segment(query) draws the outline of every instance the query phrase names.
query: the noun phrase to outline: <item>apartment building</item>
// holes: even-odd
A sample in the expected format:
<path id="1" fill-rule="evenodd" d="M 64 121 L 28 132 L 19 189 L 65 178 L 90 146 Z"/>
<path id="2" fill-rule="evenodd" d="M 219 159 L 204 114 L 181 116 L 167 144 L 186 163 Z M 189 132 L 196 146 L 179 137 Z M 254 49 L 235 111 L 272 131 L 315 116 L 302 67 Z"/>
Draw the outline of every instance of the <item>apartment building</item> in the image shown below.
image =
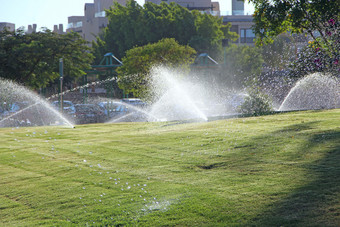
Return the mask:
<path id="1" fill-rule="evenodd" d="M 107 26 L 109 20 L 105 16 L 105 9 L 109 9 L 113 5 L 113 0 L 101 0 L 94 0 L 94 3 L 86 3 L 84 7 L 84 16 L 72 16 L 68 17 L 68 26 L 66 32 L 70 32 L 73 31 L 78 33 L 87 41 L 91 43 L 92 41 L 96 40 L 96 36 L 100 33 L 101 30 Z M 126 5 L 126 0 L 114 0 L 116 2 L 122 5 Z"/>
<path id="2" fill-rule="evenodd" d="M 232 0 L 232 15 L 244 15 L 244 0 Z"/>
<path id="3" fill-rule="evenodd" d="M 15 24 L 6 22 L 0 22 L 0 31 L 2 31 L 6 29 L 9 31 L 15 31 Z"/>
<path id="4" fill-rule="evenodd" d="M 255 34 L 252 29 L 252 27 L 254 24 L 252 15 L 230 15 L 226 16 L 223 16 L 223 22 L 224 24 L 231 23 L 231 27 L 230 31 L 235 32 L 239 35 L 239 36 L 238 40 L 234 41 L 235 44 L 242 45 L 250 45 L 250 46 L 254 45 Z"/>
<path id="5" fill-rule="evenodd" d="M 151 3 L 159 4 L 163 2 L 168 3 L 174 2 L 182 6 L 183 7 L 185 7 L 190 10 L 198 10 L 205 13 L 208 13 L 219 16 L 220 9 L 219 4 L 218 2 L 213 2 L 210 0 L 145 0 L 145 2 L 153 2 Z"/>

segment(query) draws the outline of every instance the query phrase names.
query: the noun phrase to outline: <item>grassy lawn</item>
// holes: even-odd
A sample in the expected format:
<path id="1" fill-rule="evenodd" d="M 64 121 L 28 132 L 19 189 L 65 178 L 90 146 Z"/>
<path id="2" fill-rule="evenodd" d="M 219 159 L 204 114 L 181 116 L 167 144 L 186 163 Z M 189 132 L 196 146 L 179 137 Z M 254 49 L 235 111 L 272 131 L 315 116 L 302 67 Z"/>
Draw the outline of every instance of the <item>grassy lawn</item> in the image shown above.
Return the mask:
<path id="1" fill-rule="evenodd" d="M 70 226 L 74 225 L 107 226 L 340 226 L 340 109 L 335 110 L 296 112 L 249 118 L 230 119 L 203 123 L 127 123 L 86 125 L 78 126 L 74 129 L 60 127 L 4 128 L 0 129 L 0 226 Z"/>

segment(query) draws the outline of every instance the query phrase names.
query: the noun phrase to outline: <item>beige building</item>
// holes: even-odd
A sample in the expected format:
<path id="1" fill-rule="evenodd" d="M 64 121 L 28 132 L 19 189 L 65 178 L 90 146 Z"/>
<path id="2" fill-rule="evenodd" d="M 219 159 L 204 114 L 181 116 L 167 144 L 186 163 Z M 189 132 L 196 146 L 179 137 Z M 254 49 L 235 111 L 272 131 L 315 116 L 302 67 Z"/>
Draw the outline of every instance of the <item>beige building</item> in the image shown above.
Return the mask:
<path id="1" fill-rule="evenodd" d="M 15 31 L 15 24 L 6 22 L 0 22 L 0 31 L 2 31 L 6 29 L 9 31 Z"/>
<path id="2" fill-rule="evenodd" d="M 244 0 L 232 0 L 232 15 L 244 15 Z"/>
<path id="3" fill-rule="evenodd" d="M 239 44 L 254 45 L 255 34 L 254 33 L 252 29 L 252 27 L 254 24 L 252 15 L 231 15 L 229 16 L 223 16 L 223 22 L 224 24 L 231 23 L 231 27 L 230 31 L 235 32 L 239 35 L 239 39 L 233 43 Z"/>
<path id="4" fill-rule="evenodd" d="M 174 2 L 190 10 L 197 10 L 201 11 L 205 13 L 209 13 L 215 15 L 219 15 L 220 10 L 219 3 L 217 2 L 213 2 L 210 0 L 145 0 L 145 2 L 153 2 L 151 3 L 159 4 L 163 2 L 168 3 Z"/>
<path id="5" fill-rule="evenodd" d="M 92 41 L 96 40 L 96 36 L 100 33 L 101 30 L 107 26 L 108 22 L 107 18 L 105 16 L 105 9 L 109 9 L 113 4 L 113 0 L 94 0 L 94 3 L 86 3 L 84 7 L 84 16 L 72 16 L 68 17 L 68 26 L 66 32 L 74 31 L 79 33 L 85 40 L 91 43 Z M 114 0 L 122 5 L 126 5 L 126 0 Z"/>

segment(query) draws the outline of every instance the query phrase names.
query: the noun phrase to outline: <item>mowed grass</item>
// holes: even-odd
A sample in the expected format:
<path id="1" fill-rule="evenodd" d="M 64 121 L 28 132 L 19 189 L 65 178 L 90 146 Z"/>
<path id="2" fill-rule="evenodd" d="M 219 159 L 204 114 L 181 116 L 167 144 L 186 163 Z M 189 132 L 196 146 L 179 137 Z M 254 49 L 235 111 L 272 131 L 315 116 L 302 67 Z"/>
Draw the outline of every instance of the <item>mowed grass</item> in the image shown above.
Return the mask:
<path id="1" fill-rule="evenodd" d="M 35 226 L 39 225 L 54 226 L 249 226 L 340 226 L 340 109 L 335 110 L 296 112 L 257 117 L 222 120 L 202 123 L 183 123 L 177 122 L 100 124 L 78 126 L 74 129 L 60 127 L 4 128 L 0 129 L 0 226 Z"/>

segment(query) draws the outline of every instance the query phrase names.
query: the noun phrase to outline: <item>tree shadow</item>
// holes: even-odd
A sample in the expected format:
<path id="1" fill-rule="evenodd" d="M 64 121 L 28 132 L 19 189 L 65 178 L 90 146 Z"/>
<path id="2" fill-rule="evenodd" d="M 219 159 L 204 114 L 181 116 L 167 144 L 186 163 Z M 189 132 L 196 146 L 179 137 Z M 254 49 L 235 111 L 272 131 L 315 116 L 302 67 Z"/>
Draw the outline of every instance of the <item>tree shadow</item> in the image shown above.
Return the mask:
<path id="1" fill-rule="evenodd" d="M 327 149 L 323 149 L 324 154 L 323 158 L 302 167 L 306 168 L 311 179 L 310 183 L 300 187 L 291 192 L 287 197 L 279 201 L 269 205 L 263 213 L 259 215 L 249 223 L 249 226 L 340 226 L 340 130 L 331 130 L 312 135 L 306 143 L 308 150 L 302 148 L 297 152 L 301 155 L 314 149 L 321 144 Z M 312 127 L 313 123 L 304 124 L 292 125 L 277 132 L 290 132 L 302 130 L 306 130 Z"/>

